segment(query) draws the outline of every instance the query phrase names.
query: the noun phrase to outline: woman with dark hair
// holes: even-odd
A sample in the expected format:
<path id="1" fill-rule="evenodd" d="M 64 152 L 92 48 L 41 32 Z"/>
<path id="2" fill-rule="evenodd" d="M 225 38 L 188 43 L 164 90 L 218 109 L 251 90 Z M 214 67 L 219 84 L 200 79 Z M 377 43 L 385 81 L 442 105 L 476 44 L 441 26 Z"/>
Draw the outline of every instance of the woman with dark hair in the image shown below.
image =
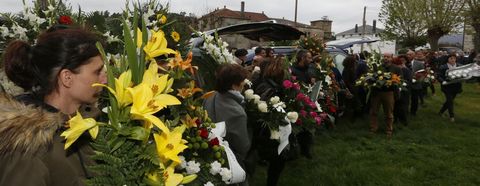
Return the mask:
<path id="1" fill-rule="evenodd" d="M 448 56 L 448 60 L 447 64 L 442 65 L 439 67 L 439 71 L 438 78 L 440 83 L 441 81 L 441 90 L 444 94 L 446 99 L 442 107 L 439 112 L 439 115 L 443 115 L 444 112 L 448 110 L 449 115 L 450 119 L 451 122 L 455 122 L 454 115 L 454 100 L 458 94 L 462 92 L 462 86 L 461 82 L 447 84 L 447 70 L 452 69 L 458 66 L 461 66 L 456 63 L 457 58 L 455 54 L 452 54 Z"/>
<path id="2" fill-rule="evenodd" d="M 22 95 L 14 99 L 4 95 L 0 95 L 0 185 L 84 185 L 83 180 L 91 176 L 86 168 L 91 162 L 87 157 L 88 152 L 92 152 L 86 139 L 80 139 L 67 150 L 64 150 L 64 139 L 59 135 L 66 129 L 65 123 L 66 119 L 77 111 L 81 105 L 96 103 L 102 88 L 92 87 L 93 83 L 106 83 L 106 77 L 103 69 L 104 65 L 96 45 L 99 40 L 94 34 L 83 30 L 75 29 L 60 29 L 44 33 L 38 37 L 36 45 L 32 46 L 22 41 L 12 41 L 5 50 L 3 65 L 9 79 L 30 93 Z"/>
<path id="3" fill-rule="evenodd" d="M 248 185 L 249 170 L 247 170 L 248 163 L 246 159 L 249 154 L 251 145 L 252 137 L 249 133 L 247 127 L 247 116 L 243 106 L 245 102 L 241 92 L 243 89 L 248 73 L 242 66 L 235 64 L 222 65 L 217 71 L 216 78 L 216 87 L 214 95 L 205 100 L 203 104 L 213 122 L 220 122 L 224 121 L 226 125 L 226 135 L 224 139 L 227 140 L 239 163 L 247 173 L 247 180 L 240 185 Z"/>
<path id="4" fill-rule="evenodd" d="M 267 175 L 267 186 L 273 186 L 277 185 L 280 176 L 285 166 L 286 160 L 285 158 L 277 154 L 277 148 L 279 144 L 277 140 L 270 139 L 270 130 L 267 128 L 263 128 L 259 123 L 258 127 L 253 129 L 254 133 L 254 145 L 262 160 L 267 160 L 269 163 Z M 283 95 L 281 90 L 283 89 L 282 82 L 285 78 L 285 69 L 283 61 L 285 59 L 282 57 L 278 57 L 274 58 L 271 58 L 275 61 L 270 61 L 264 68 L 262 72 L 262 76 L 261 81 L 258 85 L 256 85 L 254 90 L 261 98 L 261 100 L 267 101 L 271 98 L 275 96 L 282 97 Z M 278 119 L 283 120 L 283 117 Z"/>

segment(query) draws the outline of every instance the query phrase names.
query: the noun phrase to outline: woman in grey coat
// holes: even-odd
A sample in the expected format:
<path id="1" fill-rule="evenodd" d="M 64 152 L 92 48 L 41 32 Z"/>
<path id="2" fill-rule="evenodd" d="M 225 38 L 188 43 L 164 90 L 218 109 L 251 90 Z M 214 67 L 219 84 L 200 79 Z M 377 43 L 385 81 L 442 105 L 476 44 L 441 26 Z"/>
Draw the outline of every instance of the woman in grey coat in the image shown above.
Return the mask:
<path id="1" fill-rule="evenodd" d="M 241 92 L 244 86 L 244 81 L 247 77 L 248 73 L 242 66 L 235 64 L 229 64 L 220 67 L 217 71 L 216 78 L 216 90 L 215 94 L 204 101 L 204 106 L 213 122 L 220 122 L 225 121 L 226 127 L 226 135 L 224 139 L 228 141 L 229 145 L 243 169 L 249 174 L 245 166 L 247 157 L 250 150 L 252 138 L 247 128 L 247 116 L 243 106 L 245 102 Z M 246 181 L 240 185 L 248 185 Z"/>

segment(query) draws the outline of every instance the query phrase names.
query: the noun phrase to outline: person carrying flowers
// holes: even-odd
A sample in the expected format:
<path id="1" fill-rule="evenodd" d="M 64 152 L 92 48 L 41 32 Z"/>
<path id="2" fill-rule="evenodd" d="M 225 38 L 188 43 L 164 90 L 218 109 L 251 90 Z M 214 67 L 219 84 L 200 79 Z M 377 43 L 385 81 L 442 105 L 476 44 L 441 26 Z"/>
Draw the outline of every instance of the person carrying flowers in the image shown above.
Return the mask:
<path id="1" fill-rule="evenodd" d="M 104 72 L 104 63 L 96 46 L 99 40 L 94 34 L 84 30 L 76 29 L 54 29 L 39 36 L 35 45 L 32 46 L 23 41 L 12 41 L 5 51 L 3 64 L 8 78 L 18 85 L 31 93 L 14 98 L 4 95 L 0 96 L 0 163 L 0 185 L 20 185 L 24 186 L 35 185 L 85 185 L 84 180 L 92 176 L 87 170 L 87 166 L 92 164 L 88 157 L 90 151 L 88 139 L 84 139 L 81 133 L 65 133 L 66 128 L 74 129 L 82 128 L 89 131 L 91 137 L 95 138 L 98 133 L 98 128 L 94 122 L 78 122 L 83 120 L 81 115 L 73 118 L 65 125 L 66 121 L 70 115 L 74 115 L 81 105 L 95 103 L 100 94 L 101 87 L 91 87 L 95 83 L 106 83 L 106 76 Z M 61 135 L 67 138 L 66 143 Z M 76 139 L 78 143 L 72 144 Z"/>
<path id="2" fill-rule="evenodd" d="M 386 117 L 386 131 L 387 137 L 391 137 L 393 132 L 393 122 L 394 116 L 393 114 L 395 98 L 396 91 L 398 91 L 398 87 L 392 86 L 392 81 L 399 81 L 399 77 L 402 73 L 401 69 L 396 66 L 392 64 L 393 58 L 393 54 L 389 53 L 383 53 L 383 63 L 376 70 L 374 67 L 374 71 L 381 75 L 378 78 L 379 80 L 384 78 L 383 76 L 384 72 L 390 72 L 392 77 L 389 84 L 388 81 L 384 86 L 380 87 L 374 86 L 371 91 L 370 100 L 371 98 L 370 117 L 370 132 L 375 133 L 378 129 L 378 125 L 377 120 L 378 110 L 381 104 L 383 107 L 384 113 Z M 383 71 L 379 69 L 383 69 Z"/>
<path id="3" fill-rule="evenodd" d="M 245 79 L 247 78 L 248 72 L 241 66 L 237 64 L 225 64 L 227 65 L 220 66 L 216 74 L 216 92 L 202 103 L 205 109 L 213 122 L 220 122 L 224 121 L 226 125 L 226 135 L 224 139 L 228 142 L 238 161 L 242 167 L 247 173 L 247 179 L 239 185 L 248 185 L 248 177 L 251 176 L 247 166 L 250 166 L 247 162 L 251 146 L 252 136 L 247 128 L 247 116 L 243 106 L 245 103 L 244 97 L 241 93 L 245 84 Z"/>

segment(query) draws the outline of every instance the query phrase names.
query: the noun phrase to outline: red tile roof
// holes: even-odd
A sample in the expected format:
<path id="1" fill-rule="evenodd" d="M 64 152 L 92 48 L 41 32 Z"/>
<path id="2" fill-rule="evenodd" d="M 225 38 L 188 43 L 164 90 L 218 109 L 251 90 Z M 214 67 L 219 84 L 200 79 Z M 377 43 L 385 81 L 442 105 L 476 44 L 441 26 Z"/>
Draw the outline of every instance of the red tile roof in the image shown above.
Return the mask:
<path id="1" fill-rule="evenodd" d="M 213 15 L 217 17 L 231 18 L 238 19 L 245 19 L 257 22 L 260 21 L 264 21 L 269 20 L 268 16 L 262 13 L 248 12 L 244 12 L 244 16 L 241 15 L 243 14 L 239 11 L 235 11 L 225 8 L 221 9 L 219 9 L 212 12 L 208 14 L 203 16 L 204 17 L 212 16 Z"/>

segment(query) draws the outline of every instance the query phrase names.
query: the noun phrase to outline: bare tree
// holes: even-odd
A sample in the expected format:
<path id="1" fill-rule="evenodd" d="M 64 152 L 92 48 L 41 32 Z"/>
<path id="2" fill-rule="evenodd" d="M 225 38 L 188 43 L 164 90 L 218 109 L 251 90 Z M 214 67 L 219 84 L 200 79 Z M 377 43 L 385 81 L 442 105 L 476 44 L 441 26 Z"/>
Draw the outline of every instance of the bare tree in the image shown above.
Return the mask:
<path id="1" fill-rule="evenodd" d="M 425 42 L 425 36 L 427 37 L 432 49 L 438 49 L 438 39 L 441 37 L 450 33 L 460 26 L 463 22 L 463 11 L 465 3 L 465 0 L 383 0 L 380 15 L 380 19 L 386 26 L 385 38 L 395 38 L 399 39 L 407 46 L 413 47 L 420 45 Z"/>
<path id="2" fill-rule="evenodd" d="M 383 38 L 388 39 L 397 40 L 402 46 L 407 47 L 413 48 L 417 46 L 424 45 L 426 42 L 426 26 L 425 21 L 421 19 L 422 15 L 421 12 L 422 10 L 419 5 L 418 0 L 383 0 L 380 15 L 380 21 L 384 23 L 385 27 L 385 31 L 382 35 Z"/>
<path id="3" fill-rule="evenodd" d="M 475 30 L 474 41 L 474 45 L 475 51 L 480 52 L 480 0 L 466 0 L 466 20 L 465 19 L 466 24 L 470 24 L 473 28 Z"/>
<path id="4" fill-rule="evenodd" d="M 422 12 L 424 21 L 426 22 L 427 34 L 430 45 L 433 50 L 438 50 L 438 42 L 439 38 L 450 33 L 460 26 L 463 22 L 463 9 L 465 4 L 465 0 L 425 0 L 423 1 L 419 1 L 421 8 L 425 10 Z"/>

